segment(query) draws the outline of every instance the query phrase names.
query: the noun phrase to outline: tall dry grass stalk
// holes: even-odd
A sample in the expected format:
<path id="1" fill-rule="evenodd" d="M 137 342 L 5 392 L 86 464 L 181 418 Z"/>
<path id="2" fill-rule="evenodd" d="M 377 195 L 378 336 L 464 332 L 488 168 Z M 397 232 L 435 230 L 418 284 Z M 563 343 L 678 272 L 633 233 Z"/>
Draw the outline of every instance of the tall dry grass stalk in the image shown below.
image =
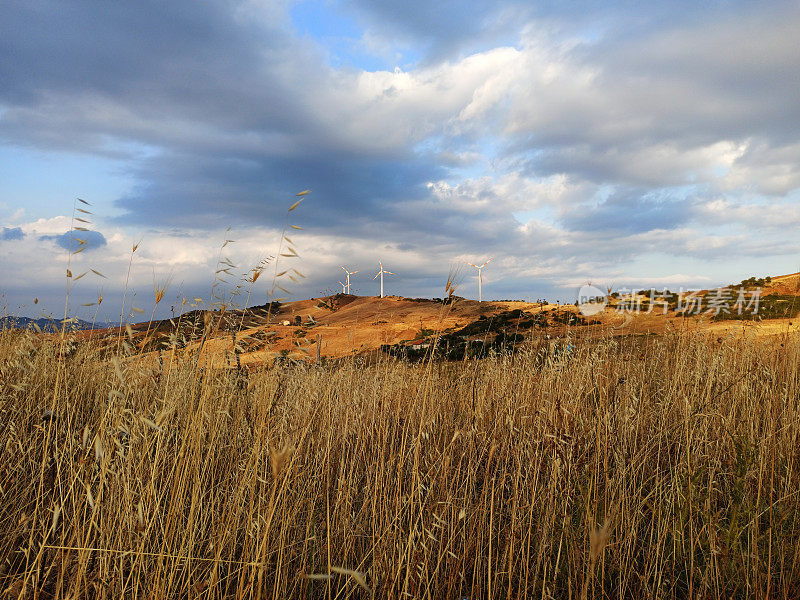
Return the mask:
<path id="1" fill-rule="evenodd" d="M 287 295 L 291 294 L 283 283 L 283 278 L 287 278 L 297 284 L 298 278 L 306 278 L 297 268 L 289 268 L 279 271 L 279 267 L 283 267 L 281 258 L 288 260 L 300 258 L 290 237 L 286 234 L 290 229 L 299 231 L 303 228 L 289 222 L 292 212 L 296 210 L 311 190 L 305 190 L 296 194 L 296 199 L 287 210 L 284 224 L 279 241 L 278 250 L 273 261 L 274 272 L 271 286 L 268 292 L 269 302 L 267 317 L 268 323 L 271 315 L 273 301 L 282 301 L 286 298 L 276 297 L 276 288 Z"/>
<path id="2" fill-rule="evenodd" d="M 135 358 L 105 362 L 90 344 L 81 344 L 70 354 L 59 353 L 57 339 L 15 331 L 0 334 L 0 568 L 0 589 L 7 597 L 90 598 L 658 598 L 798 597 L 800 593 L 800 413 L 798 409 L 800 344 L 790 336 L 771 342 L 740 338 L 718 339 L 687 335 L 578 342 L 572 355 L 556 357 L 535 341 L 515 353 L 475 362 L 417 366 L 385 359 L 363 367 L 352 361 L 330 366 L 297 365 L 250 372 L 246 384 L 225 370 L 197 372 L 192 358 L 176 360 L 168 372 L 143 367 Z M 63 397 L 52 398 L 57 367 L 64 378 Z"/>

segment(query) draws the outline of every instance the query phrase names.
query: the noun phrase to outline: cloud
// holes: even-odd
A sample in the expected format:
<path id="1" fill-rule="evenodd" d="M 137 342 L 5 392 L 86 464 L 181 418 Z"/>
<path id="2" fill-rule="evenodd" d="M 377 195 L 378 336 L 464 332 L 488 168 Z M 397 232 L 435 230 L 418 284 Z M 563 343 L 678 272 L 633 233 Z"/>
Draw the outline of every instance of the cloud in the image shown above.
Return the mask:
<path id="1" fill-rule="evenodd" d="M 776 210 L 760 208 L 779 201 L 787 221 L 796 221 L 794 203 L 800 184 L 800 114 L 794 87 L 800 15 L 794 6 L 726 2 L 706 8 L 687 2 L 630 8 L 629 3 L 426 3 L 346 2 L 334 5 L 355 15 L 372 41 L 417 57 L 402 68 L 373 71 L 330 66 L 323 43 L 293 34 L 286 3 L 244 2 L 113 4 L 13 4 L 0 24 L 0 141 L 55 152 L 111 155 L 138 183 L 114 203 L 116 213 L 93 246 L 107 246 L 102 265 L 115 269 L 124 263 L 135 227 L 152 232 L 151 268 L 161 260 L 178 268 L 208 268 L 223 227 L 230 225 L 254 240 L 283 226 L 286 208 L 300 189 L 314 190 L 295 215 L 317 247 L 306 256 L 311 272 L 322 278 L 327 260 L 369 262 L 377 251 L 419 275 L 415 286 L 434 285 L 443 264 L 498 255 L 488 276 L 512 289 L 515 279 L 534 278 L 553 288 L 570 276 L 623 266 L 635 254 L 668 247 L 673 255 L 716 259 L 749 252 L 781 257 L 793 243 Z M 22 232 L 69 245 L 60 224 L 22 226 Z"/>
<path id="2" fill-rule="evenodd" d="M 750 140 L 743 151 L 738 155 L 721 181 L 721 189 L 732 190 L 742 189 L 770 196 L 784 196 L 800 187 L 800 142 L 781 144 L 773 144 L 765 140 Z"/>
<path id="3" fill-rule="evenodd" d="M 374 181 L 389 187 L 397 180 L 386 172 L 399 168 L 411 177 L 397 182 L 414 193 L 450 164 L 435 165 L 416 145 L 435 145 L 443 155 L 463 152 L 464 145 L 489 139 L 508 161 L 500 166 L 541 178 L 560 173 L 605 184 L 667 186 L 712 180 L 746 154 L 748 170 L 726 180 L 732 186 L 756 169 L 778 164 L 789 171 L 766 182 L 764 189 L 782 191 L 795 184 L 790 157 L 771 154 L 777 136 L 785 136 L 799 120 L 789 81 L 797 48 L 794 34 L 799 15 L 774 10 L 744 21 L 736 10 L 725 13 L 691 12 L 699 21 L 671 19 L 659 30 L 642 26 L 640 34 L 592 39 L 537 26 L 546 10 L 531 11 L 513 1 L 496 7 L 478 3 L 470 10 L 450 5 L 353 5 L 378 23 L 444 41 L 467 23 L 499 22 L 501 31 L 512 32 L 512 45 L 489 48 L 461 57 L 430 62 L 409 71 L 362 72 L 330 69 L 314 45 L 289 34 L 280 9 L 273 9 L 274 21 L 247 19 L 224 3 L 195 6 L 154 3 L 147 12 L 112 5 L 99 10 L 90 3 L 44 11 L 21 6 L 18 22 L 36 23 L 33 35 L 7 25 L 3 43 L 25 64 L 0 63 L 5 85 L 0 134 L 16 142 L 117 154 L 130 142 L 155 149 L 154 157 L 137 164 L 141 188 L 120 202 L 133 219 L 158 196 L 160 186 L 173 195 L 174 216 L 187 215 L 201 186 L 213 203 L 233 197 L 232 206 L 278 208 L 282 198 L 309 179 L 324 201 L 354 202 L 360 210 L 364 197 L 404 200 L 399 190 L 381 194 Z M 201 180 L 201 172 L 221 183 L 217 192 Z M 563 19 L 578 12 L 546 8 Z M 606 21 L 628 22 L 624 12 L 619 11 Z M 249 4 L 247 16 L 257 15 L 261 4 Z M 638 14 L 650 23 L 660 11 Z M 759 134 L 759 151 L 750 146 Z M 243 183 L 228 188 L 226 179 Z M 71 34 L 84 40 L 71 45 Z M 142 46 L 142 34 L 153 42 Z"/>
<path id="4" fill-rule="evenodd" d="M 3 227 L 0 231 L 0 241 L 20 240 L 24 238 L 25 234 L 20 227 L 12 227 L 14 228 Z"/>
<path id="5" fill-rule="evenodd" d="M 750 224 L 749 230 L 760 234 L 769 233 L 770 239 L 780 239 L 781 232 L 794 229 L 800 226 L 800 212 L 797 208 L 798 198 L 792 197 L 764 200 L 729 198 L 722 196 L 718 196 L 699 200 L 691 207 L 691 218 L 708 227 L 731 226 L 742 224 Z"/>
<path id="6" fill-rule="evenodd" d="M 692 202 L 685 198 L 676 198 L 648 192 L 640 188 L 630 190 L 616 190 L 612 195 L 598 202 L 574 205 L 563 208 L 559 220 L 567 230 L 587 232 L 610 232 L 616 234 L 648 232 L 656 229 L 671 230 L 685 224 L 691 217 L 689 210 Z"/>
<path id="7" fill-rule="evenodd" d="M 68 231 L 59 235 L 45 235 L 38 237 L 42 241 L 55 241 L 56 245 L 66 250 L 77 250 L 84 246 L 88 251 L 97 249 L 107 245 L 107 241 L 102 233 L 95 231 Z"/>
<path id="8" fill-rule="evenodd" d="M 444 0 L 434 3 L 423 0 L 410 0 L 401 4 L 387 0 L 345 0 L 342 5 L 362 22 L 366 30 L 364 37 L 376 46 L 412 50 L 423 64 L 451 60 L 516 40 L 521 32 L 533 24 L 538 28 L 558 31 L 566 35 L 588 32 L 596 36 L 604 35 L 617 39 L 631 37 L 631 32 L 645 33 L 670 24 L 707 20 L 713 11 L 699 3 L 681 0 L 665 4 L 652 4 L 632 10 L 629 2 L 612 0 L 600 3 L 593 0 L 580 0 L 569 2 L 549 0 L 532 3 L 522 0 L 508 0 L 488 3 L 477 0 Z M 725 2 L 729 10 L 746 5 L 742 2 Z"/>

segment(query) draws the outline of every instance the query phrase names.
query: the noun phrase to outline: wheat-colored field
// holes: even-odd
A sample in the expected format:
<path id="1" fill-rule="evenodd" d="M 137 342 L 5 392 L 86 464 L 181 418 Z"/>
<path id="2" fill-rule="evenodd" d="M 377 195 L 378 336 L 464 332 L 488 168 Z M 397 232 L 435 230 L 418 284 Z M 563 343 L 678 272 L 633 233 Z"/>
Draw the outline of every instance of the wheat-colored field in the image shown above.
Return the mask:
<path id="1" fill-rule="evenodd" d="M 688 334 L 580 341 L 566 352 L 532 341 L 510 354 L 463 362 L 410 364 L 387 359 L 366 366 L 354 360 L 328 365 L 277 366 L 244 373 L 202 370 L 192 358 L 155 370 L 136 361 L 108 360 L 93 344 L 15 331 L 0 334 L 0 590 L 6 597 L 69 598 L 796 598 L 800 593 L 800 413 L 798 409 L 800 346 L 795 335 L 763 340 Z"/>

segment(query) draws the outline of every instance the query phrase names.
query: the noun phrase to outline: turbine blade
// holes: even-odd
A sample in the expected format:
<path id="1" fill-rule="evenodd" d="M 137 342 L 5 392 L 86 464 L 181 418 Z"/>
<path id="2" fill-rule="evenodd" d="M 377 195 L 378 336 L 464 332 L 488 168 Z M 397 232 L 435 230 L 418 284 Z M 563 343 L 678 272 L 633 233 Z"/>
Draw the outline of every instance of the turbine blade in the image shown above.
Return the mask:
<path id="1" fill-rule="evenodd" d="M 471 263 L 467 262 L 466 264 L 467 264 L 476 268 L 481 268 L 479 267 L 478 266 L 478 265 Z"/>
<path id="2" fill-rule="evenodd" d="M 396 273 L 392 272 L 384 271 L 385 274 L 396 275 Z"/>
<path id="3" fill-rule="evenodd" d="M 373 280 L 377 279 L 378 275 L 379 277 L 381 273 L 380 272 L 376 274 L 374 278 L 373 276 Z"/>

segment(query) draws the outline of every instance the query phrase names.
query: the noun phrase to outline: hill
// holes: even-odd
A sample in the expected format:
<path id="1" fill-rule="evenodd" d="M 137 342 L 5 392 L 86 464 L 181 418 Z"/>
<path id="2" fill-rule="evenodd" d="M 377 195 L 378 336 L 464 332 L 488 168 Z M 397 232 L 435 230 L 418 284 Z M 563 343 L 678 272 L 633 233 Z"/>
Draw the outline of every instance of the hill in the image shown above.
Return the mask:
<path id="1" fill-rule="evenodd" d="M 765 277 L 765 280 L 761 286 L 766 294 L 795 295 L 800 295 L 800 273 L 794 273 L 785 275 L 772 277 L 767 282 Z"/>
<path id="2" fill-rule="evenodd" d="M 419 359 L 433 351 L 438 358 L 459 359 L 507 351 L 526 339 L 537 337 L 554 340 L 580 335 L 634 335 L 662 332 L 669 319 L 651 315 L 628 323 L 611 308 L 596 317 L 588 318 L 580 314 L 577 306 L 517 301 L 477 301 L 456 297 L 447 300 L 397 297 L 366 297 L 338 294 L 282 304 L 256 306 L 246 310 L 192 311 L 177 318 L 110 329 L 80 332 L 79 338 L 97 340 L 115 348 L 123 339 L 131 353 L 162 364 L 178 357 L 194 355 L 206 366 L 214 368 L 245 368 L 283 359 L 303 360 L 332 359 L 360 355 L 368 359 L 379 356 Z"/>
<path id="3" fill-rule="evenodd" d="M 27 329 L 36 330 L 44 332 L 56 332 L 61 330 L 63 321 L 48 317 L 35 318 L 7 316 L 0 318 L 0 330 L 5 329 Z M 75 318 L 71 318 L 64 323 L 69 331 L 95 330 L 108 329 L 116 325 L 100 322 L 91 322 Z"/>
<path id="4" fill-rule="evenodd" d="M 780 333 L 797 325 L 792 320 L 800 309 L 800 298 L 783 294 L 800 281 L 800 273 L 770 278 L 750 279 L 726 289 L 733 290 L 718 313 L 712 307 L 716 290 L 704 290 L 694 293 L 703 300 L 693 310 L 687 309 L 687 294 L 668 293 L 653 299 L 638 294 L 635 302 L 615 296 L 600 313 L 585 317 L 576 305 L 511 301 L 476 301 L 458 297 L 444 299 L 361 296 L 339 294 L 284 303 L 275 302 L 240 310 L 227 309 L 220 311 L 195 310 L 172 319 L 137 324 L 121 329 L 116 327 L 77 332 L 78 338 L 101 340 L 118 346 L 123 339 L 132 354 L 162 363 L 178 356 L 196 355 L 202 363 L 213 368 L 242 368 L 284 359 L 301 360 L 334 359 L 362 354 L 365 358 L 383 355 L 414 360 L 429 356 L 454 360 L 508 351 L 527 339 L 540 338 L 554 342 L 586 336 L 630 336 L 660 334 L 677 329 L 691 328 L 719 332 L 745 327 L 759 334 Z M 756 289 L 762 286 L 757 310 L 738 312 L 735 305 L 738 288 L 746 289 L 748 302 Z"/>

